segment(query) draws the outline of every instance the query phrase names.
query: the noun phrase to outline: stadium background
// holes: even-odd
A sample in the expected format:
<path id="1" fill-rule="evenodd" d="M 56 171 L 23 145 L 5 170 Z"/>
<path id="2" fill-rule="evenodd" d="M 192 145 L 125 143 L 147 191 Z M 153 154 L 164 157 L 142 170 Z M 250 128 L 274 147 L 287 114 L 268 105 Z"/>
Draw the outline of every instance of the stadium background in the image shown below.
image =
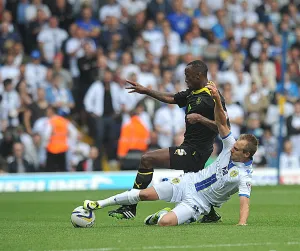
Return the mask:
<path id="1" fill-rule="evenodd" d="M 185 89 L 184 68 L 188 62 L 198 59 L 205 61 L 209 68 L 209 79 L 216 82 L 225 98 L 233 133 L 236 137 L 241 133 L 252 133 L 259 139 L 260 145 L 254 160 L 256 170 L 264 175 L 271 173 L 273 184 L 280 171 L 291 173 L 286 183 L 299 183 L 300 129 L 299 58 L 300 52 L 299 1 L 238 1 L 162 0 L 134 1 L 129 0 L 93 1 L 51 0 L 15 1 L 1 1 L 1 30 L 0 45 L 1 59 L 0 74 L 1 78 L 0 91 L 1 98 L 0 173 L 56 172 L 63 171 L 77 175 L 86 175 L 79 171 L 112 171 L 137 169 L 142 152 L 182 143 L 184 128 L 184 111 L 178 107 L 164 104 L 139 94 L 129 94 L 125 89 L 126 79 L 131 79 L 156 90 L 174 93 Z M 58 115 L 68 119 L 72 126 L 67 154 L 66 164 L 52 170 L 45 167 L 47 160 L 47 142 L 45 130 L 47 123 L 47 108 L 50 104 L 57 109 Z M 220 141 L 216 140 L 214 152 L 209 161 L 213 161 L 220 149 Z"/>

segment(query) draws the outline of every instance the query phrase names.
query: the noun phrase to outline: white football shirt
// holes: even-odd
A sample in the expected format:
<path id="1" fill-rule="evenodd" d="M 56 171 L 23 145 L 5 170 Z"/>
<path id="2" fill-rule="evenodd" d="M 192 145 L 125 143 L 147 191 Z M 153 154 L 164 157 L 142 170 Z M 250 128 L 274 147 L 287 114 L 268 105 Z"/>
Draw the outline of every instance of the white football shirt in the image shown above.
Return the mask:
<path id="1" fill-rule="evenodd" d="M 252 160 L 245 163 L 231 161 L 231 150 L 236 141 L 231 133 L 229 135 L 222 139 L 223 145 L 223 150 L 215 161 L 211 165 L 197 173 L 188 173 L 189 178 L 194 184 L 197 194 L 194 199 L 201 205 L 208 203 L 214 206 L 219 207 L 230 198 L 229 197 L 239 191 L 239 196 L 244 196 L 250 198 L 252 174 L 253 171 L 252 166 Z M 207 201 L 202 201 L 204 197 Z"/>

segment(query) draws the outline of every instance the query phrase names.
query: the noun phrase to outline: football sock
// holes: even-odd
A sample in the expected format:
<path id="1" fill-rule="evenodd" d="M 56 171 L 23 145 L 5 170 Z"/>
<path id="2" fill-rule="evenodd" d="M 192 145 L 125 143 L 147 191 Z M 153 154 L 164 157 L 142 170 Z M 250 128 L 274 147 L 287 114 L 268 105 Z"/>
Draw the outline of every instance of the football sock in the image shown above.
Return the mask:
<path id="1" fill-rule="evenodd" d="M 139 169 L 135 180 L 133 188 L 136 189 L 146 189 L 151 182 L 152 181 L 153 173 L 153 168 L 149 169 Z"/>
<path id="2" fill-rule="evenodd" d="M 100 207 L 105 207 L 113 205 L 132 205 L 137 204 L 140 200 L 139 196 L 140 190 L 135 189 L 131 189 L 131 190 L 121 193 L 103 200 L 101 200 L 97 201 Z"/>

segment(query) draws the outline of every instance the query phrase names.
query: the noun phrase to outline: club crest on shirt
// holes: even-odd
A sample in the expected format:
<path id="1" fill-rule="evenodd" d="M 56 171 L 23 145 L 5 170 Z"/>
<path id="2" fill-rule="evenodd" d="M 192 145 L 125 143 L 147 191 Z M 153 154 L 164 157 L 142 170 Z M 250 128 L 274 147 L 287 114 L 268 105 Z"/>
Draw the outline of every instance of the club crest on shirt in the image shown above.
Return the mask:
<path id="1" fill-rule="evenodd" d="M 230 177 L 236 177 L 238 175 L 238 171 L 234 170 L 230 172 Z"/>
<path id="2" fill-rule="evenodd" d="M 186 155 L 187 155 L 186 151 L 183 149 L 176 149 L 175 153 L 173 154 L 181 156 Z"/>
<path id="3" fill-rule="evenodd" d="M 178 178 L 174 178 L 174 180 L 173 178 L 171 182 L 174 184 L 178 184 L 180 181 L 180 179 Z"/>
<path id="4" fill-rule="evenodd" d="M 201 97 L 198 97 L 196 101 L 196 105 L 199 105 L 201 102 Z"/>

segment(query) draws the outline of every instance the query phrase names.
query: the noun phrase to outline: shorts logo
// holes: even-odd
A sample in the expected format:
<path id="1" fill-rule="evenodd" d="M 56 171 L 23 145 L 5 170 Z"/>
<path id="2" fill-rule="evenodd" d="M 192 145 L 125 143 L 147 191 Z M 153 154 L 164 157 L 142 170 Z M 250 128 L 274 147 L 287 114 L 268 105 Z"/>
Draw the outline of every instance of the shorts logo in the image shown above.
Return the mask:
<path id="1" fill-rule="evenodd" d="M 230 177 L 236 177 L 238 175 L 238 171 L 234 170 L 231 172 L 230 173 Z"/>
<path id="2" fill-rule="evenodd" d="M 183 149 L 176 149 L 175 153 L 173 154 L 181 156 L 186 155 L 187 155 L 186 151 Z"/>
<path id="3" fill-rule="evenodd" d="M 189 103 L 187 110 L 188 113 L 191 109 L 192 108 L 190 104 Z"/>
<path id="4" fill-rule="evenodd" d="M 251 183 L 247 182 L 246 183 L 248 190 L 251 190 Z"/>
<path id="5" fill-rule="evenodd" d="M 174 184 L 178 184 L 180 181 L 180 179 L 178 178 L 174 178 L 174 180 L 173 178 L 171 182 Z"/>
<path id="6" fill-rule="evenodd" d="M 199 105 L 201 102 L 201 98 L 199 96 L 196 101 L 196 105 Z"/>

